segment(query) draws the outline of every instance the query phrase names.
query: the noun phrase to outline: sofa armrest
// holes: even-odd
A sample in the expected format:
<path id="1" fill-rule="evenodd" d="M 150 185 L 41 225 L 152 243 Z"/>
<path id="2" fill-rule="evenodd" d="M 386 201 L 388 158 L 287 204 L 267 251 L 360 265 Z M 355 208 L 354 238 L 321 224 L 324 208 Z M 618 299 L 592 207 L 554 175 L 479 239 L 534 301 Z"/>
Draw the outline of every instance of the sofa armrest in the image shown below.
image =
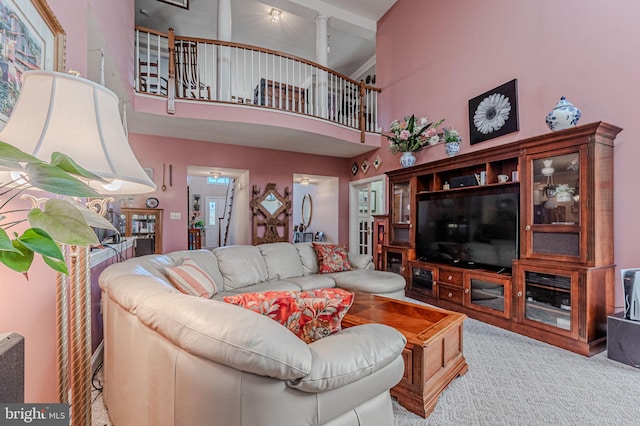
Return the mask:
<path id="1" fill-rule="evenodd" d="M 406 338 L 399 332 L 393 328 L 382 324 L 366 324 L 345 329 L 337 333 L 314 342 L 309 345 L 313 359 L 310 373 L 302 378 L 287 381 L 288 386 L 307 392 L 322 392 L 348 385 L 385 367 L 401 355 L 406 343 Z"/>
<path id="2" fill-rule="evenodd" d="M 372 256 L 367 254 L 361 254 L 349 252 L 348 255 L 349 262 L 350 262 L 354 269 L 374 269 L 373 260 Z"/>
<path id="3" fill-rule="evenodd" d="M 307 344 L 281 325 L 267 317 L 240 307 L 219 301 L 200 298 L 179 294 L 165 294 L 152 297 L 139 305 L 136 314 L 141 322 L 180 348 L 199 357 L 223 364 L 239 370 L 283 380 L 296 379 L 307 375 L 311 369 L 312 356 Z"/>

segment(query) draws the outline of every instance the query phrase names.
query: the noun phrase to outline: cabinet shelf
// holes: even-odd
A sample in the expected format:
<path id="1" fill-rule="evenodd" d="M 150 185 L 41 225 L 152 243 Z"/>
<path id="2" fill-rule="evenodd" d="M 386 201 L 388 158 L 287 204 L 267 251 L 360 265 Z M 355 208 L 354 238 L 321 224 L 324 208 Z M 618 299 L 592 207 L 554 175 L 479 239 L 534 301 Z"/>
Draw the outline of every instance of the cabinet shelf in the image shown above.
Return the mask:
<path id="1" fill-rule="evenodd" d="M 147 209 L 121 208 L 121 216 L 126 226 L 125 236 L 132 236 L 137 238 L 136 244 L 135 255 L 138 256 L 146 254 L 162 253 L 162 209 Z"/>
<path id="2" fill-rule="evenodd" d="M 387 266 L 401 267 L 408 281 L 407 295 L 434 305 L 463 312 L 472 317 L 584 355 L 593 355 L 605 348 L 607 316 L 615 311 L 615 268 L 613 256 L 613 147 L 616 136 L 622 129 L 604 122 L 595 122 L 402 169 L 387 172 L 389 180 L 390 230 L 387 255 L 397 256 L 396 262 Z M 459 221 L 440 221 L 436 214 L 426 226 L 424 221 L 429 215 L 419 210 L 432 208 L 445 213 L 461 198 L 512 193 L 508 210 L 475 207 L 470 199 L 468 209 L 458 209 Z M 461 266 L 469 258 L 477 264 L 503 265 L 512 275 Z M 425 234 L 425 226 L 445 231 L 433 235 L 428 243 L 415 241 Z M 515 232 L 518 243 L 515 253 L 505 251 L 504 239 L 512 238 Z M 514 218 L 509 235 L 502 236 L 504 220 L 496 217 Z M 460 260 L 459 266 L 437 262 L 446 256 Z M 499 175 L 509 176 L 507 182 L 499 182 Z M 479 185 L 476 176 L 484 177 L 484 185 Z M 449 281 L 449 275 L 463 278 Z M 433 259 L 419 262 L 415 257 Z M 442 189 L 446 181 L 451 189 Z"/>

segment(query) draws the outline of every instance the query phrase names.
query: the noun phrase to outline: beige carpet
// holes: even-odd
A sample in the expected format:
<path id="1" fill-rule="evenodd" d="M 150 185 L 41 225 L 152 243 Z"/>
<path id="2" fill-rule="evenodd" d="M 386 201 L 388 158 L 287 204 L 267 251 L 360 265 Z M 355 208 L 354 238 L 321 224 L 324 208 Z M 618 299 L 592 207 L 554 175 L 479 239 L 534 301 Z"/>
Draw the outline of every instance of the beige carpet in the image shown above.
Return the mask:
<path id="1" fill-rule="evenodd" d="M 394 402 L 395 426 L 431 425 L 456 426 L 471 425 L 504 426 L 523 425 L 578 425 L 582 426 L 621 425 L 640 425 L 640 370 L 608 359 L 605 352 L 590 358 L 585 357 L 467 318 L 464 327 L 464 352 L 469 368 L 468 374 L 455 379 L 442 395 L 433 413 L 426 419 L 413 414 Z M 111 425 L 100 394 L 96 392 L 93 407 L 93 426 Z"/>

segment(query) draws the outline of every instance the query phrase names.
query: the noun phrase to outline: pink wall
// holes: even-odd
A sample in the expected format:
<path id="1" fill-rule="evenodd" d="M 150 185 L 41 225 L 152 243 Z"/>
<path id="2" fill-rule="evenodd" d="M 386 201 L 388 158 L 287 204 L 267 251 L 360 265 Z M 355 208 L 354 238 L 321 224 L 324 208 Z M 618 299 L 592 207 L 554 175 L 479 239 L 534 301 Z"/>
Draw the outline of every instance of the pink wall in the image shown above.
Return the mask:
<path id="1" fill-rule="evenodd" d="M 378 23 L 377 46 L 377 78 L 382 90 L 380 101 L 381 122 L 386 131 L 392 119 L 413 113 L 436 119 L 444 117 L 447 124 L 461 131 L 464 139 L 461 153 L 473 151 L 547 132 L 545 117 L 563 95 L 582 110 L 581 124 L 602 120 L 625 128 L 615 142 L 615 260 L 618 268 L 639 267 L 640 263 L 637 247 L 640 234 L 637 218 L 640 210 L 640 198 L 636 197 L 637 163 L 640 156 L 640 121 L 636 118 L 640 85 L 638 81 L 640 34 L 636 29 L 640 6 L 636 0 L 621 0 L 607 3 L 606 9 L 599 0 L 537 1 L 485 0 L 481 2 L 453 2 L 445 0 L 400 0 Z M 518 78 L 520 131 L 469 147 L 468 100 L 514 78 Z M 438 146 L 419 153 L 418 162 L 425 162 L 445 157 L 443 146 Z M 385 160 L 382 169 L 398 168 L 398 158 L 381 149 L 380 154 Z M 620 277 L 617 275 L 617 307 L 622 306 Z"/>
<path id="2" fill-rule="evenodd" d="M 28 281 L 21 275 L 0 265 L 0 331 L 5 332 L 13 331 L 25 336 L 25 401 L 30 402 L 54 402 L 56 397 L 55 332 L 55 274 L 45 266 L 40 257 L 36 256 Z M 85 0 L 48 0 L 50 6 L 66 33 L 66 68 L 76 70 L 86 76 L 87 48 L 87 35 L 86 20 L 87 6 Z M 21 232 L 20 228 L 11 231 Z"/>
<path id="3" fill-rule="evenodd" d="M 163 251 L 167 252 L 187 248 L 187 166 L 213 166 L 225 168 L 245 169 L 250 171 L 250 187 L 257 185 L 262 191 L 267 183 L 274 182 L 282 193 L 287 186 L 293 190 L 293 173 L 302 173 L 315 175 L 334 176 L 339 177 L 339 206 L 343 206 L 348 206 L 348 186 L 350 175 L 350 160 L 333 157 L 321 157 L 313 155 L 188 140 L 137 134 L 130 134 L 129 137 L 133 150 L 144 168 L 154 168 L 154 181 L 159 186 L 156 192 L 135 197 L 135 207 L 144 207 L 144 200 L 148 197 L 156 197 L 160 201 L 159 208 L 164 208 L 163 223 Z M 348 225 L 346 207 L 340 221 L 339 242 L 348 244 Z M 167 190 L 162 192 L 160 188 L 162 184 L 162 163 L 166 164 L 167 176 L 166 180 Z M 169 164 L 173 164 L 173 187 L 168 187 L 168 172 Z M 169 220 L 169 212 L 179 212 L 182 220 Z M 251 223 L 251 212 L 247 211 L 247 224 Z"/>

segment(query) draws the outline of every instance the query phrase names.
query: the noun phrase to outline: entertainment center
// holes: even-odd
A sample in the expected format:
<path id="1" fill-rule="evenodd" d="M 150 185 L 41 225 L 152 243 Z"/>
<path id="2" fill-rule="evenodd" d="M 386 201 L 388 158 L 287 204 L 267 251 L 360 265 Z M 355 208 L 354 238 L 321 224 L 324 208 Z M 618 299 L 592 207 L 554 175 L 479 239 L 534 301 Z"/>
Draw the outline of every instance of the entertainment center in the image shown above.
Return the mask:
<path id="1" fill-rule="evenodd" d="M 450 310 L 462 312 L 473 318 L 588 356 L 604 350 L 606 342 L 607 316 L 614 313 L 615 269 L 613 251 L 613 150 L 615 137 L 623 129 L 604 122 L 595 122 L 441 160 L 388 172 L 390 215 L 374 217 L 374 234 L 382 248 L 382 268 L 405 275 L 408 296 Z"/>

